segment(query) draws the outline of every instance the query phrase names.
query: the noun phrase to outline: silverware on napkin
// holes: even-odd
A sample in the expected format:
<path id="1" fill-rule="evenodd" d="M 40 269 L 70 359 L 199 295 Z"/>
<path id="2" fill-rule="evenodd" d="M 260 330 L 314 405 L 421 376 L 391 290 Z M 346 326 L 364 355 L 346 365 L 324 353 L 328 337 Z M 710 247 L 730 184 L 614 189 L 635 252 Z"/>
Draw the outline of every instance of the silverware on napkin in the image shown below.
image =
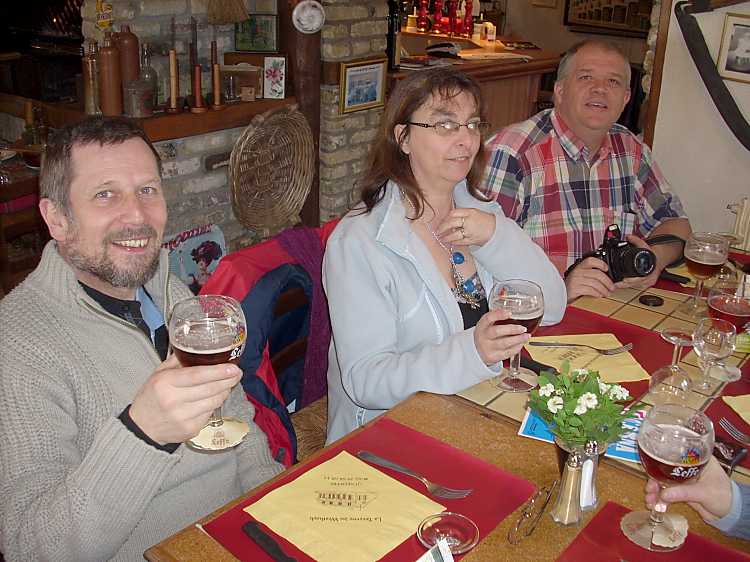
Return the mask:
<path id="1" fill-rule="evenodd" d="M 249 521 L 242 526 L 243 532 L 276 562 L 297 562 L 297 559 L 286 554 L 278 542 L 269 534 L 255 521 Z"/>

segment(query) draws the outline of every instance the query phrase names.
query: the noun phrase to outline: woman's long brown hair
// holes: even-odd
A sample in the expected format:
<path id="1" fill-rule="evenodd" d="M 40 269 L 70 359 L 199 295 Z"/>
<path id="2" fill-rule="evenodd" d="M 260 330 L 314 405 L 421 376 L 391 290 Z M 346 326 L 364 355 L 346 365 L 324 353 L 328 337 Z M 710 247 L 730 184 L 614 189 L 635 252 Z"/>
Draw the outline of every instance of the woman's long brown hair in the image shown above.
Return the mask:
<path id="1" fill-rule="evenodd" d="M 433 96 L 438 99 L 451 99 L 465 92 L 474 98 L 480 118 L 484 120 L 484 108 L 479 85 L 474 79 L 461 72 L 451 68 L 435 68 L 415 72 L 399 82 L 389 98 L 370 157 L 369 167 L 362 184 L 361 195 L 365 213 L 369 213 L 384 196 L 387 181 L 392 180 L 397 183 L 413 206 L 418 219 L 424 212 L 425 198 L 414 177 L 408 157 L 401 149 L 401 143 L 407 138 L 409 127 L 405 127 L 399 138 L 395 138 L 394 129 L 397 124 L 407 124 L 415 112 Z M 479 188 L 486 160 L 483 139 L 480 139 L 480 146 L 467 177 L 467 185 L 470 193 L 479 200 L 488 201 Z"/>

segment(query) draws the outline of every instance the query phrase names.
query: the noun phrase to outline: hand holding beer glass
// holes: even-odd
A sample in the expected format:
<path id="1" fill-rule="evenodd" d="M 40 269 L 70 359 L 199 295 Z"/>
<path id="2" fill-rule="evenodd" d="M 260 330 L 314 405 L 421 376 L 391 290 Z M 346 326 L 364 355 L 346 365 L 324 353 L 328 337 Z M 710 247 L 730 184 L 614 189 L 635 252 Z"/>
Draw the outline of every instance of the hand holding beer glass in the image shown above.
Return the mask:
<path id="1" fill-rule="evenodd" d="M 714 443 L 714 431 L 712 423 L 706 415 L 689 407 L 673 404 L 653 406 L 639 428 L 637 440 L 640 459 L 644 469 L 650 477 L 658 481 L 660 488 L 664 489 L 671 483 L 683 483 L 697 478 L 705 467 L 712 454 Z M 651 511 L 634 511 L 624 516 L 620 525 L 623 532 L 630 540 L 642 547 L 655 552 L 668 552 L 681 547 L 687 535 L 687 521 L 682 525 L 676 523 L 670 516 L 666 515 L 667 505 L 659 501 Z"/>
<path id="2" fill-rule="evenodd" d="M 505 309 L 510 313 L 510 318 L 496 322 L 496 324 L 515 324 L 524 326 L 530 336 L 536 330 L 542 319 L 544 312 L 544 300 L 541 287 L 534 282 L 518 279 L 495 282 L 489 298 L 489 310 Z M 510 360 L 510 369 L 503 373 L 497 383 L 498 388 L 508 392 L 527 392 L 537 386 L 537 374 L 527 368 L 520 368 L 520 352 Z"/>
<path id="3" fill-rule="evenodd" d="M 685 243 L 684 256 L 686 265 L 691 275 L 696 278 L 696 288 L 692 299 L 680 306 L 677 310 L 695 320 L 707 316 L 707 310 L 701 299 L 705 280 L 717 274 L 728 258 L 729 243 L 726 237 L 718 234 L 702 232 L 704 233 L 693 233 Z"/>
<path id="4" fill-rule="evenodd" d="M 185 299 L 177 303 L 172 311 L 169 322 L 170 344 L 182 367 L 213 365 L 224 363 L 238 363 L 243 351 L 246 338 L 246 321 L 240 305 L 234 298 L 218 295 L 203 295 Z M 219 406 L 214 412 L 206 425 L 198 434 L 187 442 L 191 448 L 203 451 L 218 451 L 233 447 L 240 443 L 249 430 L 249 426 L 245 421 L 232 417 L 223 417 Z"/>

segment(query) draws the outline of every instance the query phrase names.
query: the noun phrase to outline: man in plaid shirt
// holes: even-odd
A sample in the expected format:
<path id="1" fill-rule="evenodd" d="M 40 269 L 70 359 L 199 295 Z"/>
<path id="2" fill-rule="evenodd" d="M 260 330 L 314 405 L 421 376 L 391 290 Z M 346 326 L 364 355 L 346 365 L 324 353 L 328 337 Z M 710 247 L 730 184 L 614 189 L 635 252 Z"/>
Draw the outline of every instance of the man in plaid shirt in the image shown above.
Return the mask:
<path id="1" fill-rule="evenodd" d="M 542 111 L 528 120 L 505 128 L 487 142 L 490 155 L 485 181 L 486 191 L 497 199 L 507 216 L 514 219 L 545 251 L 562 274 L 579 258 L 601 245 L 607 226 L 617 224 L 628 241 L 637 246 L 651 249 L 657 258 L 655 271 L 650 276 L 629 278 L 615 284 L 608 276 L 606 263 L 592 256 L 584 259 L 566 275 L 569 302 L 582 295 L 607 296 L 618 287 L 652 287 L 665 266 L 681 256 L 680 244 L 666 244 L 650 247 L 642 238 L 669 233 L 685 240 L 690 234 L 690 226 L 677 196 L 671 193 L 648 148 L 627 129 L 616 122 L 630 97 L 630 64 L 614 45 L 600 41 L 585 41 L 571 48 L 561 60 L 554 89 L 555 109 Z"/>

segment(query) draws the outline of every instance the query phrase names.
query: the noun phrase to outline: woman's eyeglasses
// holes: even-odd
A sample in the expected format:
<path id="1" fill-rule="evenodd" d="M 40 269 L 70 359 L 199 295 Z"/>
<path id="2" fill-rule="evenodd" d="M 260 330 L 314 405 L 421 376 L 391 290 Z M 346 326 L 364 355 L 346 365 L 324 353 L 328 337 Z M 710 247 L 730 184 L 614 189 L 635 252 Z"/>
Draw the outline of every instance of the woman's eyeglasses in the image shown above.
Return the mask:
<path id="1" fill-rule="evenodd" d="M 488 131 L 491 123 L 477 120 L 473 120 L 466 123 L 459 123 L 452 121 L 442 121 L 432 124 L 413 122 L 410 121 L 406 124 L 427 128 L 432 128 L 439 136 L 450 136 L 456 134 L 462 126 L 466 127 L 468 131 L 474 134 L 478 134 L 484 136 Z"/>

